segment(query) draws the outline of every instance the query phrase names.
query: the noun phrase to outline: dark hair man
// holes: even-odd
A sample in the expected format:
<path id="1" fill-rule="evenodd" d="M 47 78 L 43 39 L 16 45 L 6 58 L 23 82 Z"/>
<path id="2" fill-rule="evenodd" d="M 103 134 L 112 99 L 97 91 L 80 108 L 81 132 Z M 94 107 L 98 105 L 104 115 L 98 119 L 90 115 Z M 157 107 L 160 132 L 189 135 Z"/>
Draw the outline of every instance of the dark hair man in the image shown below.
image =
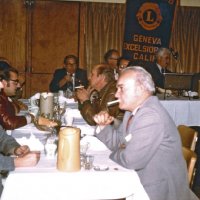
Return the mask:
<path id="1" fill-rule="evenodd" d="M 70 89 L 68 90 L 74 91 L 74 88 L 77 86 L 82 85 L 86 87 L 87 87 L 88 81 L 87 77 L 87 73 L 85 70 L 78 68 L 78 59 L 76 56 L 72 55 L 69 55 L 64 58 L 64 64 L 63 68 L 59 69 L 56 69 L 54 73 L 53 78 L 49 86 L 50 91 L 53 92 L 57 92 L 60 90 L 65 90 Z"/>
<path id="2" fill-rule="evenodd" d="M 20 109 L 19 105 L 14 102 L 13 101 L 10 97 L 15 96 L 17 88 L 19 87 L 18 72 L 15 68 L 11 67 L 10 67 L 0 72 L 0 78 L 2 85 L 3 83 L 3 88 L 0 93 L 0 123 L 5 130 L 14 130 L 12 129 L 18 128 L 32 122 L 33 118 L 33 116 L 29 114 L 25 116 L 19 116 L 15 115 L 20 111 Z"/>

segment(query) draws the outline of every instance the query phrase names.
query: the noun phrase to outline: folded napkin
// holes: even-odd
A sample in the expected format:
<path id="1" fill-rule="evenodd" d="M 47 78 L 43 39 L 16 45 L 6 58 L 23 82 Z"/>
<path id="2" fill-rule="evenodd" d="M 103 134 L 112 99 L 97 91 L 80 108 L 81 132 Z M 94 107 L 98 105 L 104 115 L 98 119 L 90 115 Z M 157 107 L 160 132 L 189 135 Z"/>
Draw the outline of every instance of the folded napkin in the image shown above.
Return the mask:
<path id="1" fill-rule="evenodd" d="M 88 143 L 89 145 L 89 149 L 87 150 L 98 151 L 104 151 L 108 149 L 105 145 L 104 143 L 103 143 L 97 138 L 93 136 L 86 136 L 82 138 L 80 144 L 84 144 Z"/>
<path id="2" fill-rule="evenodd" d="M 30 98 L 30 102 L 31 106 L 39 106 L 37 104 L 37 100 L 41 99 L 40 98 L 40 93 L 37 93 L 31 97 Z"/>
<path id="3" fill-rule="evenodd" d="M 32 133 L 30 137 L 30 138 L 23 137 L 21 138 L 16 138 L 17 142 L 21 145 L 25 145 L 29 146 L 30 150 L 33 151 L 42 151 L 44 150 L 44 146 L 40 140 L 36 138 Z"/>
<path id="4" fill-rule="evenodd" d="M 75 103 L 75 102 L 74 98 L 67 98 L 63 96 L 59 96 L 58 99 L 59 104 L 65 102 L 70 104 L 71 103 Z"/>
<path id="5" fill-rule="evenodd" d="M 81 125 L 82 124 L 78 125 L 77 123 L 76 127 L 79 128 L 80 128 L 81 132 L 81 136 L 83 136 L 88 135 L 93 136 L 95 131 L 95 126 L 91 126 L 87 124 Z"/>
<path id="6" fill-rule="evenodd" d="M 64 117 L 65 117 L 69 116 L 75 118 L 82 118 L 82 116 L 79 110 L 77 109 L 75 109 L 67 108 L 65 112 Z"/>

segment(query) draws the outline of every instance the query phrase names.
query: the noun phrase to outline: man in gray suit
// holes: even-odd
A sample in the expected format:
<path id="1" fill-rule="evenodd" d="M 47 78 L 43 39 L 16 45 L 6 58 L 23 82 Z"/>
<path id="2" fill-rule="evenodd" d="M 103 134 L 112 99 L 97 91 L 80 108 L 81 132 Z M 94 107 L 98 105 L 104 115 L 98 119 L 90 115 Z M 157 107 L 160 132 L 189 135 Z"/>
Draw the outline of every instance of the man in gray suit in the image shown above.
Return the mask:
<path id="1" fill-rule="evenodd" d="M 154 84 L 150 74 L 141 67 L 127 67 L 122 73 L 119 78 L 117 85 L 117 91 L 115 95 L 119 101 L 119 108 L 127 111 L 119 128 L 115 129 L 111 124 L 114 118 L 104 111 L 94 116 L 94 120 L 98 125 L 96 132 L 96 136 L 112 151 L 110 158 L 114 161 L 126 168 L 133 169 L 137 172 L 144 187 L 151 200 L 196 200 L 198 199 L 189 188 L 186 165 L 185 161 L 182 154 L 181 143 L 177 129 L 173 121 L 170 117 L 167 112 L 162 106 L 156 96 L 152 96 L 155 90 Z"/>

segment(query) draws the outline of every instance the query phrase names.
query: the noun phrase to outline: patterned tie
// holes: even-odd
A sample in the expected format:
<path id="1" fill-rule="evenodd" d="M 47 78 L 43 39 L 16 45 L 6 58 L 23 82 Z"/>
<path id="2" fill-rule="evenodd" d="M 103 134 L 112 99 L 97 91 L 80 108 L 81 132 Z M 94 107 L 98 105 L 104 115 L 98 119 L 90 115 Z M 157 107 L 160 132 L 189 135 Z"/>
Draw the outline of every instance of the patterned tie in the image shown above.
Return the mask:
<path id="1" fill-rule="evenodd" d="M 129 118 L 126 125 L 126 131 L 128 131 L 128 129 L 131 123 L 131 121 L 133 117 L 132 113 L 129 117 Z"/>

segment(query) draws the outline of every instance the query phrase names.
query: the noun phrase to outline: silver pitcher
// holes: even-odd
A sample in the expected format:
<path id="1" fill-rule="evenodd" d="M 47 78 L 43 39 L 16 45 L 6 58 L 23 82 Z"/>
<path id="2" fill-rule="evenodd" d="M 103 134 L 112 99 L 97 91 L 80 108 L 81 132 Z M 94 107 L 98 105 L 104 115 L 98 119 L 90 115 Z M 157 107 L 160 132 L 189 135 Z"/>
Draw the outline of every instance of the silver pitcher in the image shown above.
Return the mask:
<path id="1" fill-rule="evenodd" d="M 52 119 L 53 115 L 53 93 L 49 93 L 45 92 L 43 93 L 41 93 L 40 98 L 40 115 L 50 119 Z"/>

